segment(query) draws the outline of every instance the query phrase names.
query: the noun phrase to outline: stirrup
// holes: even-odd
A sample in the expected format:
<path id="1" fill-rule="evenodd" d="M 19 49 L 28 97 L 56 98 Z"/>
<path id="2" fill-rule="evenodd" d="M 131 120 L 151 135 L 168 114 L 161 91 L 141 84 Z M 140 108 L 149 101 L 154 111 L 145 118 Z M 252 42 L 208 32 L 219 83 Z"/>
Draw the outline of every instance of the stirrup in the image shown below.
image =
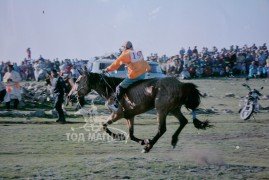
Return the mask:
<path id="1" fill-rule="evenodd" d="M 107 106 L 108 108 L 115 112 L 119 111 L 118 110 L 118 108 L 113 104 L 111 104 Z"/>

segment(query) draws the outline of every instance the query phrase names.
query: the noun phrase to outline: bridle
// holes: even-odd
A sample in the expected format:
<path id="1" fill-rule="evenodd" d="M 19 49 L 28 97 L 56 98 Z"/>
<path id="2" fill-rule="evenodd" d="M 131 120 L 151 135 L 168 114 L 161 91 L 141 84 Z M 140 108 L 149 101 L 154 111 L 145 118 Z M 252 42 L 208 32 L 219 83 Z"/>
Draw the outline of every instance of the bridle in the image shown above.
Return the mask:
<path id="1" fill-rule="evenodd" d="M 113 93 L 114 95 L 115 93 L 114 87 L 113 89 L 110 84 L 106 81 L 105 76 L 106 78 L 105 73 L 107 73 L 109 76 L 110 74 L 106 72 L 98 75 L 100 76 L 100 79 L 101 77 L 100 83 L 102 79 L 109 88 L 110 88 Z M 124 112 L 125 110 L 125 109 L 123 105 L 119 102 L 118 103 L 122 106 L 123 110 Z M 108 96 L 108 90 L 106 87 L 106 92 Z M 115 81 L 113 81 L 113 84 L 116 85 Z"/>
<path id="2" fill-rule="evenodd" d="M 78 96 L 79 91 L 83 90 L 81 89 L 86 89 L 86 87 L 88 83 L 88 79 L 86 76 L 86 79 L 83 83 L 82 87 L 80 89 L 76 89 L 76 93 Z M 75 82 L 76 87 L 77 86 L 77 82 Z M 80 77 L 77 81 L 79 80 L 79 82 L 81 78 Z M 86 73 L 85 76 L 87 75 Z"/>
<path id="3" fill-rule="evenodd" d="M 78 95 L 80 91 L 87 88 L 88 82 L 88 77 L 86 77 L 85 81 L 83 83 L 79 89 L 77 89 L 78 87 L 78 83 L 76 82 L 81 81 L 81 77 L 79 77 L 75 83 L 75 87 L 76 86 L 74 91 L 71 91 L 73 92 L 69 95 L 71 98 L 71 95 L 77 96 L 75 97 L 77 98 L 80 96 Z M 105 89 L 107 90 L 105 90 L 107 95 L 109 95 L 109 91 L 108 88 L 113 92 L 111 93 L 115 94 L 115 90 L 106 79 L 105 77 L 107 77 L 106 74 L 110 75 L 108 74 L 110 73 L 105 72 L 107 73 L 102 73 L 98 74 L 100 79 L 99 78 L 99 83 L 104 82 L 106 87 L 109 87 Z M 88 73 L 83 74 L 86 76 L 89 76 L 88 75 Z M 113 84 L 116 85 L 116 84 L 113 80 Z M 92 89 L 91 93 L 93 91 Z"/>

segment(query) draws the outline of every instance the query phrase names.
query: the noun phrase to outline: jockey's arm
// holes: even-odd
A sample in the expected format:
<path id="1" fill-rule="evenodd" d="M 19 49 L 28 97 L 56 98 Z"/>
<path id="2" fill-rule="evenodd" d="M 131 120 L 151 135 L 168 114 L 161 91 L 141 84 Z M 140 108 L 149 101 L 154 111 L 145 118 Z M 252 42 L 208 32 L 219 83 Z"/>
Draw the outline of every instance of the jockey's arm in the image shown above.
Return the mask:
<path id="1" fill-rule="evenodd" d="M 116 70 L 123 64 L 129 63 L 131 61 L 129 53 L 125 53 L 127 54 L 123 54 L 118 58 L 109 66 L 105 69 L 108 71 L 114 71 Z"/>

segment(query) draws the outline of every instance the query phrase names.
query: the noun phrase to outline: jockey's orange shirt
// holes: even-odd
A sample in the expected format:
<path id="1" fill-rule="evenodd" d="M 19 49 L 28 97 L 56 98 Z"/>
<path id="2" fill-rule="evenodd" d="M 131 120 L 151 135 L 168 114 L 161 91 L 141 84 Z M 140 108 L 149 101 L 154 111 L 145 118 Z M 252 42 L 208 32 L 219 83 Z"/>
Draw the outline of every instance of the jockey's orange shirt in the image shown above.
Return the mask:
<path id="1" fill-rule="evenodd" d="M 147 62 L 144 59 L 141 51 L 127 50 L 123 52 L 122 53 L 110 66 L 106 68 L 109 71 L 113 71 L 118 69 L 122 64 L 126 64 L 128 69 L 128 75 L 127 73 L 128 78 L 133 79 L 137 78 L 138 77 L 151 70 L 151 68 Z"/>

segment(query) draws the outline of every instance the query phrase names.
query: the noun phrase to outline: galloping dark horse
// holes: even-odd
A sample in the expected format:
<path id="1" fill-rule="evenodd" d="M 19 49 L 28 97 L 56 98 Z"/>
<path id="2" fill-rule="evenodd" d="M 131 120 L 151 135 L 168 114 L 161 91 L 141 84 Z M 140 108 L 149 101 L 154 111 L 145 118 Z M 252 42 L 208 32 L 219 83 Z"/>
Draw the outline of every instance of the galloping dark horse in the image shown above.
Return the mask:
<path id="1" fill-rule="evenodd" d="M 129 135 L 130 139 L 137 142 L 142 145 L 145 145 L 143 152 L 149 152 L 150 150 L 157 141 L 166 131 L 166 118 L 168 113 L 172 113 L 179 121 L 180 125 L 173 135 L 171 143 L 174 148 L 177 143 L 179 134 L 188 122 L 188 121 L 183 115 L 181 111 L 182 104 L 187 108 L 192 110 L 194 115 L 193 122 L 197 129 L 205 129 L 211 126 L 208 121 L 202 122 L 195 118 L 195 109 L 199 106 L 201 95 L 195 84 L 189 83 L 183 83 L 173 77 L 167 77 L 162 79 L 149 79 L 140 81 L 130 86 L 125 95 L 120 101 L 120 105 L 117 113 L 112 112 L 107 121 L 103 126 L 104 130 L 114 138 L 119 136 L 108 129 L 107 126 L 122 118 L 126 118 L 129 131 Z M 108 77 L 103 74 L 89 73 L 85 71 L 79 71 L 80 75 L 76 82 L 76 93 L 80 96 L 84 96 L 92 90 L 94 90 L 105 99 L 108 100 L 112 99 L 116 86 L 123 80 L 119 78 Z M 152 140 L 146 139 L 145 140 L 139 139 L 134 136 L 134 117 L 139 114 L 143 113 L 156 107 L 158 124 L 158 131 Z"/>

